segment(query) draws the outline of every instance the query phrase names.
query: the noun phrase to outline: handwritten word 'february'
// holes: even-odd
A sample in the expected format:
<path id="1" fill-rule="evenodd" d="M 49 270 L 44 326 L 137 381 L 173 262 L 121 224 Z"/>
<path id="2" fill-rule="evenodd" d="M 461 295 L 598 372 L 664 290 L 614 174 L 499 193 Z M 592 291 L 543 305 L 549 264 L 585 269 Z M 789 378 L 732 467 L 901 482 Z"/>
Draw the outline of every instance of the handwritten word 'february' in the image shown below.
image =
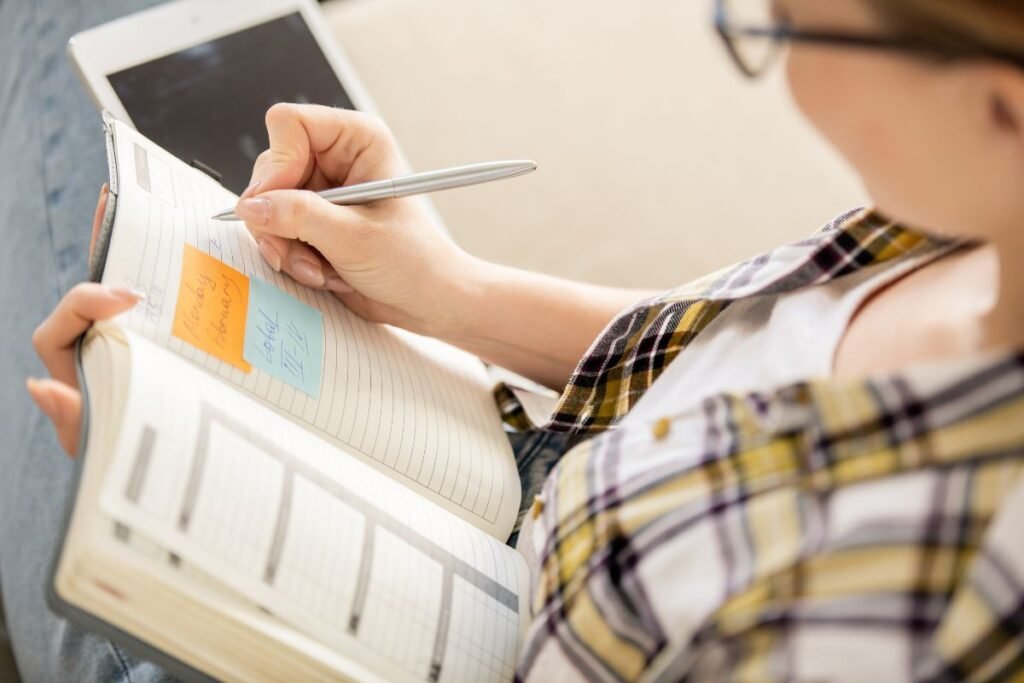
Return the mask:
<path id="1" fill-rule="evenodd" d="M 186 243 L 184 248 L 181 277 L 172 331 L 174 336 L 211 355 L 247 373 L 251 371 L 251 367 L 244 357 L 244 340 L 248 311 L 249 277 Z"/>

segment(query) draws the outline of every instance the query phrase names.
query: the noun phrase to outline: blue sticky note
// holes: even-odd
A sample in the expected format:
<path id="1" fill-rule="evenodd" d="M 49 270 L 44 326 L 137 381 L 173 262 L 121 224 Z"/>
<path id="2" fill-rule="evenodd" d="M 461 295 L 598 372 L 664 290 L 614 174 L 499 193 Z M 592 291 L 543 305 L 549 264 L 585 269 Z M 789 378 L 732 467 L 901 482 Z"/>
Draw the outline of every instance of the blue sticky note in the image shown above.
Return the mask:
<path id="1" fill-rule="evenodd" d="M 249 301 L 243 353 L 245 361 L 314 398 L 319 395 L 323 363 L 324 337 L 323 317 L 321 312 L 305 304 L 271 284 L 253 277 L 249 287 Z"/>

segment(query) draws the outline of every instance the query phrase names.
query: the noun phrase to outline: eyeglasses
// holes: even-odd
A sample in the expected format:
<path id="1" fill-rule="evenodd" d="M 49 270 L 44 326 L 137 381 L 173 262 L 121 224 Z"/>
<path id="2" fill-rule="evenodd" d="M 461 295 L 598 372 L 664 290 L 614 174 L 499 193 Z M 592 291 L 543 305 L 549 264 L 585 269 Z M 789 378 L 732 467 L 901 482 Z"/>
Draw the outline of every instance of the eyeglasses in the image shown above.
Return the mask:
<path id="1" fill-rule="evenodd" d="M 765 73 L 773 64 L 787 43 L 814 44 L 844 48 L 877 49 L 910 53 L 943 61 L 973 57 L 991 58 L 1024 67 L 1024 55 L 1008 53 L 979 47 L 941 46 L 914 39 L 891 36 L 875 36 L 827 31 L 806 31 L 793 29 L 786 19 L 775 15 L 772 0 L 715 0 L 715 26 L 734 62 L 747 77 L 756 78 Z"/>

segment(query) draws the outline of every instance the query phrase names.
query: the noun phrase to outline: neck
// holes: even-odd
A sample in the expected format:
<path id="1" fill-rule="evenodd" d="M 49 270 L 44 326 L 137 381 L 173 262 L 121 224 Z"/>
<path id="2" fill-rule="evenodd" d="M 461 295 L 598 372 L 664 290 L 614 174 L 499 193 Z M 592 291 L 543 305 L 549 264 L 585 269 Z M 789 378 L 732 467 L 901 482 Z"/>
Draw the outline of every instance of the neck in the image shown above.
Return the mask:
<path id="1" fill-rule="evenodd" d="M 984 321 L 986 336 L 992 346 L 1024 348 L 1024 268 L 1021 263 L 1024 259 L 1024 234 L 1018 229 L 1013 231 L 1007 231 L 1003 237 L 992 242 L 997 257 L 998 277 L 998 296 L 995 305 Z"/>

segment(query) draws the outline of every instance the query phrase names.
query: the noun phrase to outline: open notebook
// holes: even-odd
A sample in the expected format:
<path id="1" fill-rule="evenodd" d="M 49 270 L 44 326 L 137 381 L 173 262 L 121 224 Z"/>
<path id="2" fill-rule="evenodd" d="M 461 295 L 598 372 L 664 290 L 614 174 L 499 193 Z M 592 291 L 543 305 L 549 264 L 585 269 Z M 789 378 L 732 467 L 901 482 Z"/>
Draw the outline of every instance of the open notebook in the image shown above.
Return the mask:
<path id="1" fill-rule="evenodd" d="M 116 319 L 94 326 L 79 346 L 80 373 L 87 404 L 76 494 L 53 571 L 51 601 L 57 610 L 187 678 L 234 680 L 511 680 L 524 623 L 527 573 L 523 559 L 504 544 L 519 510 L 520 490 L 515 463 L 479 359 L 433 340 L 362 321 L 327 293 L 304 288 L 265 265 L 244 226 L 207 218 L 238 199 L 204 174 L 178 161 L 124 124 L 106 116 L 111 195 L 93 265 L 94 279 L 143 291 L 146 300 Z"/>

